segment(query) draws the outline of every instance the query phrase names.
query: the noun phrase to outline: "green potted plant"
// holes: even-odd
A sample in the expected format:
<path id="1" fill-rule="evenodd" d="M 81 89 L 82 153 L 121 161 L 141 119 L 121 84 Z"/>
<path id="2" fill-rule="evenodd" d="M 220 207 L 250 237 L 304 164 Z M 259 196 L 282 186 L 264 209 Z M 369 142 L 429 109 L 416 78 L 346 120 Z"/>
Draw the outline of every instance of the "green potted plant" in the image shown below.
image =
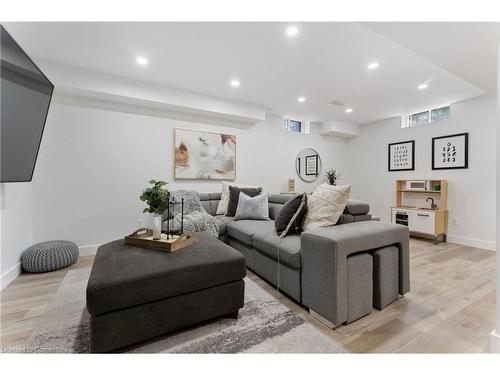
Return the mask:
<path id="1" fill-rule="evenodd" d="M 337 173 L 337 171 L 333 169 L 331 169 L 326 172 L 326 176 L 330 185 L 336 185 L 336 181 L 341 177 L 341 173 Z"/>
<path id="2" fill-rule="evenodd" d="M 169 197 L 170 197 L 170 193 L 164 186 L 168 184 L 163 181 L 158 181 L 152 178 L 149 182 L 152 186 L 145 189 L 140 196 L 140 200 L 146 203 L 149 207 L 144 208 L 143 213 L 148 213 L 152 214 L 153 239 L 160 239 L 161 237 L 162 214 L 167 210 Z"/>

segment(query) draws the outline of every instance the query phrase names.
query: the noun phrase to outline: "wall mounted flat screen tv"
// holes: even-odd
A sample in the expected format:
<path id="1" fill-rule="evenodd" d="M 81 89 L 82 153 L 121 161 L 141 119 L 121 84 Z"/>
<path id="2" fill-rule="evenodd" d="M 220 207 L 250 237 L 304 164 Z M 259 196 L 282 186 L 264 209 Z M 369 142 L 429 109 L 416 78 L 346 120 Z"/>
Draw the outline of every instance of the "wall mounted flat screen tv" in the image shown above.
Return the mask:
<path id="1" fill-rule="evenodd" d="M 0 93 L 0 160 L 0 182 L 24 182 L 31 181 L 33 174 L 40 144 L 53 91 L 53 85 L 3 27 L 0 25 L 1 32 L 0 57 L 1 72 Z"/>

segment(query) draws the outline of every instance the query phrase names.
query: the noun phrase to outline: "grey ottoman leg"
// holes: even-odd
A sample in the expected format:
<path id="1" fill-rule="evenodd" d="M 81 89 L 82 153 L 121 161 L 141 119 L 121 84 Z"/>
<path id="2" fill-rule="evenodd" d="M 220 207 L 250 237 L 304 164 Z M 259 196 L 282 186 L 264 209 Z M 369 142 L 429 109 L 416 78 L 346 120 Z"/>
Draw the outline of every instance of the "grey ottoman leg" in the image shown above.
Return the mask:
<path id="1" fill-rule="evenodd" d="M 372 309 L 373 289 L 373 262 L 371 254 L 359 254 L 347 258 L 347 305 L 347 323 L 349 323 L 371 313 Z"/>
<path id="2" fill-rule="evenodd" d="M 381 310 L 391 303 L 398 299 L 399 295 L 399 284 L 398 273 L 399 261 L 398 248 L 394 246 L 390 246 L 375 251 L 373 254 L 373 282 L 374 286 L 373 305 L 377 309 Z"/>

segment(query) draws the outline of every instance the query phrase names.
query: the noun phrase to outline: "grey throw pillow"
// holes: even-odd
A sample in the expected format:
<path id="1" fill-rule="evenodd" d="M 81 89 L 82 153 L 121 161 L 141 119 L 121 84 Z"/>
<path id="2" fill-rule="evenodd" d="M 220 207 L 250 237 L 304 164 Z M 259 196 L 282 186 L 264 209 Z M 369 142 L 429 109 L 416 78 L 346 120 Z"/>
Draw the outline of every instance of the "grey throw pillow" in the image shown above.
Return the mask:
<path id="1" fill-rule="evenodd" d="M 234 220 L 241 220 L 245 219 L 252 220 L 269 220 L 269 213 L 268 198 L 267 194 L 258 195 L 254 197 L 251 197 L 242 192 L 240 192 L 238 204 Z"/>
<path id="2" fill-rule="evenodd" d="M 282 206 L 275 218 L 275 228 L 277 233 L 283 237 L 284 237 L 288 234 L 296 233 L 300 233 L 303 219 L 307 211 L 306 196 L 304 192 L 303 194 L 299 194 L 292 197 Z"/>
<path id="3" fill-rule="evenodd" d="M 250 197 L 254 197 L 258 195 L 262 192 L 262 188 L 240 188 L 232 186 L 229 186 L 230 196 L 228 207 L 227 211 L 226 216 L 235 216 L 239 200 L 240 191 L 244 193 Z"/>

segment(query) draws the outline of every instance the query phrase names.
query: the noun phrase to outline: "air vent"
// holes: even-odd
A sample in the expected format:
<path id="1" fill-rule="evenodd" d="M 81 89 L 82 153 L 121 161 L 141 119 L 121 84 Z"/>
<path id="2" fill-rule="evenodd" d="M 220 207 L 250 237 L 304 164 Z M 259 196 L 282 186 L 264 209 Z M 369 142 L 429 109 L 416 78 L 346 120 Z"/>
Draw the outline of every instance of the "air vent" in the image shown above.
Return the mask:
<path id="1" fill-rule="evenodd" d="M 333 100 L 329 102 L 331 103 L 329 104 L 336 106 L 343 106 L 346 104 L 337 100 Z"/>

